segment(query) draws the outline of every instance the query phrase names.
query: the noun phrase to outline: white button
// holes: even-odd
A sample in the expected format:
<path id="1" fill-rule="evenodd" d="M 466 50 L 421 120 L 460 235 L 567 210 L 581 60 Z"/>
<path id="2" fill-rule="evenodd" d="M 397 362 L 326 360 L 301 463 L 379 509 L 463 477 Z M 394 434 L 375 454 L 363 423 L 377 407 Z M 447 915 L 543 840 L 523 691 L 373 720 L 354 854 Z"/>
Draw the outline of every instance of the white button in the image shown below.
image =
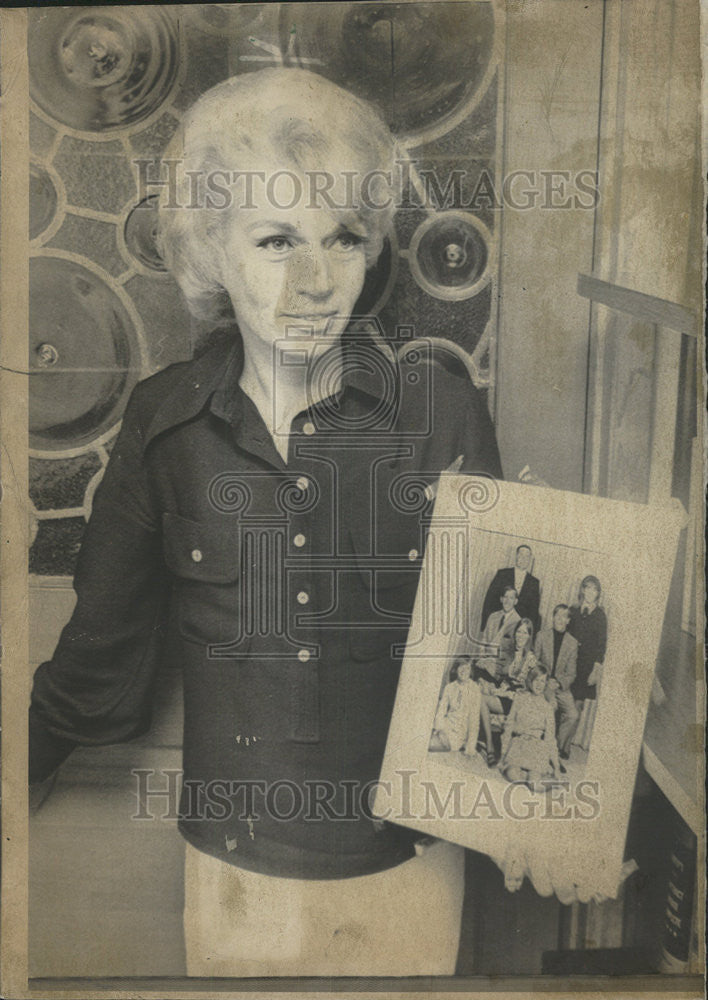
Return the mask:
<path id="1" fill-rule="evenodd" d="M 297 479 L 296 484 L 298 488 L 302 492 L 306 492 L 310 484 L 307 478 L 302 476 Z"/>
<path id="2" fill-rule="evenodd" d="M 191 557 L 193 561 L 197 563 L 202 561 L 203 555 L 200 549 L 194 549 L 191 553 Z"/>
<path id="3" fill-rule="evenodd" d="M 310 652 L 306 649 L 300 649 L 297 655 L 300 662 L 307 662 L 310 658 Z"/>
<path id="4" fill-rule="evenodd" d="M 411 549 L 408 554 L 409 561 L 413 561 L 417 559 L 419 555 L 419 553 L 417 549 Z"/>
<path id="5" fill-rule="evenodd" d="M 315 428 L 313 423 L 308 421 L 308 422 L 304 423 L 303 428 L 303 434 L 310 436 L 315 433 Z"/>
<path id="6" fill-rule="evenodd" d="M 293 542 L 296 547 L 301 547 L 305 545 L 306 539 L 303 534 L 298 534 L 293 537 Z"/>
<path id="7" fill-rule="evenodd" d="M 309 597 L 308 593 L 304 591 L 300 591 L 297 595 L 297 599 L 298 603 L 302 605 L 306 605 L 309 601 Z"/>

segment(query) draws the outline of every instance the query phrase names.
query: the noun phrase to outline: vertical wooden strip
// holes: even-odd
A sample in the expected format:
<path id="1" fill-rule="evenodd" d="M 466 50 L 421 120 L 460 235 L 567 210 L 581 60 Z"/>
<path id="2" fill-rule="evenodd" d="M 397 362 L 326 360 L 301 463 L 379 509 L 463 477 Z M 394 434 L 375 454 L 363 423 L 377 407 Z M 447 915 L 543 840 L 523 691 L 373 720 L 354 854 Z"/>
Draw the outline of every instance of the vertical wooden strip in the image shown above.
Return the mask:
<path id="1" fill-rule="evenodd" d="M 27 366 L 28 294 L 28 210 L 29 188 L 28 81 L 25 10 L 3 10 L 0 37 L 0 65 L 2 98 L 1 187 L 2 226 L 0 232 L 0 418 L 2 509 L 0 544 L 0 579 L 3 623 L 2 676 L 2 900 L 0 931 L 2 951 L 2 978 L 0 993 L 7 998 L 27 995 L 28 892 L 27 710 L 29 694 L 28 589 L 27 560 L 29 537 L 28 466 L 28 391 Z"/>

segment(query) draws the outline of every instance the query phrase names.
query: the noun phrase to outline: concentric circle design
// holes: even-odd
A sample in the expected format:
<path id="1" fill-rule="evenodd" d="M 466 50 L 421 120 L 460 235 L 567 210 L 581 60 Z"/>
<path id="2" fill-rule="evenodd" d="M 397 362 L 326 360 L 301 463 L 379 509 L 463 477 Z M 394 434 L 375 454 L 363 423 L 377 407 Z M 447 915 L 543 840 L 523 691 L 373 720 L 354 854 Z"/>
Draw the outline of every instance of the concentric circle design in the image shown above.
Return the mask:
<path id="1" fill-rule="evenodd" d="M 109 8 L 45 8 L 32 14 L 28 45 L 31 97 L 44 114 L 68 127 L 82 132 L 101 133 L 132 126 L 147 119 L 168 97 L 177 79 L 179 67 L 177 31 L 170 17 L 156 7 L 118 7 Z"/>
<path id="2" fill-rule="evenodd" d="M 281 51 L 291 54 L 291 62 L 320 73 L 376 105 L 393 131 L 409 144 L 419 144 L 446 133 L 467 115 L 486 88 L 493 59 L 495 30 L 493 4 L 482 2 L 461 5 L 452 3 L 402 4 L 358 3 L 323 4 L 295 3 L 282 4 Z"/>
<path id="3" fill-rule="evenodd" d="M 482 222 L 470 213 L 458 211 L 448 211 L 431 216 L 420 225 L 413 235 L 409 250 L 409 262 L 413 276 L 420 287 L 436 298 L 453 301 L 466 299 L 476 294 L 491 278 L 492 237 Z"/>
<path id="4" fill-rule="evenodd" d="M 123 234 L 126 248 L 130 255 L 143 267 L 153 272 L 166 273 L 167 269 L 157 247 L 158 217 L 158 205 L 159 195 L 149 195 L 129 211 L 124 225 Z"/>
<path id="5" fill-rule="evenodd" d="M 29 415 L 31 447 L 44 453 L 77 449 L 98 438 L 120 419 L 129 393 L 140 376 L 140 357 L 138 335 L 130 313 L 114 290 L 94 271 L 72 259 L 54 255 L 34 257 L 30 263 L 30 390 Z"/>
<path id="6" fill-rule="evenodd" d="M 50 226 L 54 220 L 57 212 L 59 201 L 59 195 L 54 181 L 49 172 L 39 164 L 32 162 L 30 166 L 29 191 L 29 236 L 31 240 L 38 239 Z"/>

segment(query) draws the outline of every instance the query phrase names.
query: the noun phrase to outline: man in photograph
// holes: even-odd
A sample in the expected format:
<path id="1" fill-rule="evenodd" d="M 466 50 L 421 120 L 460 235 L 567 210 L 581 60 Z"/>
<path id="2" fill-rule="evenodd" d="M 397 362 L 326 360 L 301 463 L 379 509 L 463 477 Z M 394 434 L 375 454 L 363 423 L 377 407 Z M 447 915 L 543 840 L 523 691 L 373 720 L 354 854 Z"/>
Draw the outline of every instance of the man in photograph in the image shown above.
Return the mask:
<path id="1" fill-rule="evenodd" d="M 487 591 L 483 605 L 481 629 L 485 629 L 489 616 L 498 609 L 499 602 L 508 586 L 514 588 L 518 596 L 516 610 L 519 617 L 529 618 L 534 626 L 534 632 L 538 633 L 540 626 L 539 606 L 540 602 L 540 582 L 530 571 L 533 563 L 533 552 L 528 544 L 520 544 L 516 550 L 514 566 L 498 569 Z"/>
<path id="2" fill-rule="evenodd" d="M 566 631 L 571 617 L 568 605 L 561 603 L 554 607 L 552 627 L 542 629 L 537 636 L 535 651 L 540 662 L 547 668 L 549 675 L 546 691 L 546 699 L 557 707 L 559 714 L 557 730 L 557 741 L 561 758 L 569 759 L 569 741 L 578 719 L 578 712 L 570 688 L 576 676 L 578 642 Z"/>
<path id="3" fill-rule="evenodd" d="M 518 595 L 514 587 L 506 587 L 501 598 L 501 610 L 494 611 L 488 618 L 482 637 L 484 643 L 499 646 L 498 658 L 494 659 L 487 657 L 478 662 L 478 666 L 495 675 L 500 669 L 503 673 L 513 657 L 513 634 L 516 626 L 521 619 L 517 609 Z"/>

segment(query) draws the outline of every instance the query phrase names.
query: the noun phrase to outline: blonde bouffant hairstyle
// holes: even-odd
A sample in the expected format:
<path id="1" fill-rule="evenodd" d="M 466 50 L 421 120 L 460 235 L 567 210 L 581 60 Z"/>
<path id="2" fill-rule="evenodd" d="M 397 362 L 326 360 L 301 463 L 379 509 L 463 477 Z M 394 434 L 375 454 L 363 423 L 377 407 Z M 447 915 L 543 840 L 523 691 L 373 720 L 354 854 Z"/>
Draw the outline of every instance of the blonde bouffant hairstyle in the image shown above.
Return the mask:
<path id="1" fill-rule="evenodd" d="M 176 171 L 174 184 L 160 189 L 158 246 L 164 262 L 177 281 L 195 318 L 226 326 L 233 321 L 233 311 L 221 277 L 225 231 L 235 212 L 249 210 L 224 197 L 207 199 L 204 189 L 195 197 L 195 176 L 201 184 L 207 176 L 233 178 L 234 172 L 255 171 L 332 174 L 340 181 L 346 172 L 352 207 L 332 212 L 345 218 L 355 216 L 367 232 L 365 250 L 368 268 L 377 261 L 400 196 L 401 164 L 405 156 L 387 127 L 372 106 L 317 74 L 297 68 L 271 68 L 232 77 L 210 89 L 187 111 L 163 159 Z"/>

